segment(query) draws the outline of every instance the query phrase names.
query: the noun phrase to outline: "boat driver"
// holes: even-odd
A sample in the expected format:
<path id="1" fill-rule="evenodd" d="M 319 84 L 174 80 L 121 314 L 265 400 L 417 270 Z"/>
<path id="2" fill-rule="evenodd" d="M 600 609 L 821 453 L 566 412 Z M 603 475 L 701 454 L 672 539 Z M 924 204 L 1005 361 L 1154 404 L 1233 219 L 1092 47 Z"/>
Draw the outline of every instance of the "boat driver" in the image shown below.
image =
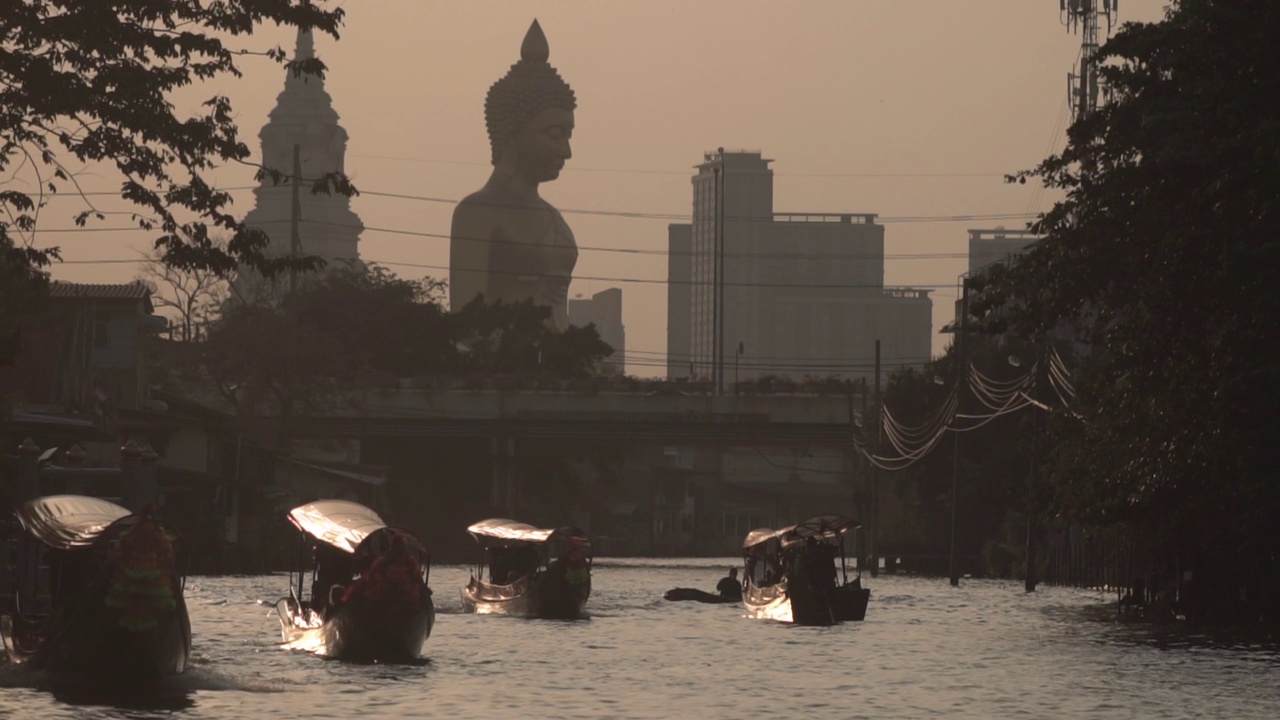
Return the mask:
<path id="1" fill-rule="evenodd" d="M 716 586 L 717 591 L 722 598 L 740 600 L 742 596 L 742 585 L 737 576 L 738 569 L 732 566 L 729 570 L 729 575 L 721 579 Z"/>

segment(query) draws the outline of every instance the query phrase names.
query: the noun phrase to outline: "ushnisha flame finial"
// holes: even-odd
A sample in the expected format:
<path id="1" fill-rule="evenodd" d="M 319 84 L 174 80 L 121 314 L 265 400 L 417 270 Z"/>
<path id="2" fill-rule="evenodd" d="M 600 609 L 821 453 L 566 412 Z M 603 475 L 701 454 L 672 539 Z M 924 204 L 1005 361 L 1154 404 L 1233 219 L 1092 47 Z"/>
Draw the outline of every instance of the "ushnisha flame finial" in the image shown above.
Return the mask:
<path id="1" fill-rule="evenodd" d="M 523 61 L 545 63 L 549 62 L 549 45 L 545 35 L 538 21 L 534 19 L 522 43 L 521 50 L 521 57 Z"/>

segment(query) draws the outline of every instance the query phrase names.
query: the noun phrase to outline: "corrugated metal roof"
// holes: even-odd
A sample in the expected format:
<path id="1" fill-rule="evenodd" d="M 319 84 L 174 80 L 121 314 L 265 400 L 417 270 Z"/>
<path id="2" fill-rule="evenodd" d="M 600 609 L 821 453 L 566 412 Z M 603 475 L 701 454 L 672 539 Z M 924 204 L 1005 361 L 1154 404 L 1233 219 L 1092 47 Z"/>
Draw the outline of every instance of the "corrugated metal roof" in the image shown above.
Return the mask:
<path id="1" fill-rule="evenodd" d="M 92 284 L 55 281 L 49 284 L 49 295 L 54 298 L 124 299 L 148 300 L 151 295 L 151 289 L 146 285 L 139 281 L 123 284 Z"/>

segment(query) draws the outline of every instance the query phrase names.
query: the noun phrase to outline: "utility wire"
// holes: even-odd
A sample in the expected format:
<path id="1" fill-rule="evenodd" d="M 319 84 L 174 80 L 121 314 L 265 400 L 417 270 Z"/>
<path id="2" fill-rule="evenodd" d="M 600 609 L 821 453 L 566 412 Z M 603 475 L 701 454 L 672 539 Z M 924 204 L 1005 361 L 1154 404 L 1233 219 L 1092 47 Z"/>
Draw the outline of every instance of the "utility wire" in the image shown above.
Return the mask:
<path id="1" fill-rule="evenodd" d="M 948 178 L 1003 177 L 1004 173 L 978 172 L 917 173 L 795 173 L 774 171 L 774 177 L 845 178 Z M 673 170 L 630 168 L 608 168 L 568 165 L 561 171 L 566 173 L 583 172 L 621 174 L 692 176 L 688 170 Z M 350 153 L 348 157 L 357 157 L 415 163 L 489 167 L 491 163 L 472 161 L 463 161 Z"/>

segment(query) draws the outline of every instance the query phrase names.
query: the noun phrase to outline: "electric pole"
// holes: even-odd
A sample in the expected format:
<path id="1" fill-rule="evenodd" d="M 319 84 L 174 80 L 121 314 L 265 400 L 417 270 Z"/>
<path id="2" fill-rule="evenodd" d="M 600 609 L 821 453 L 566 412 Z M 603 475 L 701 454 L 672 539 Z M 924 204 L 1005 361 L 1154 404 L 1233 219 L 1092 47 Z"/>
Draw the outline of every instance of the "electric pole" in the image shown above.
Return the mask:
<path id="1" fill-rule="evenodd" d="M 299 225 L 301 217 L 300 184 L 301 169 L 300 160 L 300 146 L 296 143 L 293 147 L 292 192 L 291 225 L 291 256 L 295 263 L 301 254 L 301 243 Z M 290 268 L 290 285 L 289 290 L 291 295 L 296 289 L 297 271 L 296 265 Z"/>
<path id="2" fill-rule="evenodd" d="M 879 555 L 878 539 L 879 535 L 879 473 L 877 468 L 872 464 L 869 465 L 871 484 L 870 500 L 872 517 L 870 534 L 871 574 L 873 578 L 878 577 Z M 875 345 L 874 389 L 876 441 L 875 450 L 879 453 L 883 432 L 883 417 L 881 389 L 881 340 L 877 337 Z"/>

